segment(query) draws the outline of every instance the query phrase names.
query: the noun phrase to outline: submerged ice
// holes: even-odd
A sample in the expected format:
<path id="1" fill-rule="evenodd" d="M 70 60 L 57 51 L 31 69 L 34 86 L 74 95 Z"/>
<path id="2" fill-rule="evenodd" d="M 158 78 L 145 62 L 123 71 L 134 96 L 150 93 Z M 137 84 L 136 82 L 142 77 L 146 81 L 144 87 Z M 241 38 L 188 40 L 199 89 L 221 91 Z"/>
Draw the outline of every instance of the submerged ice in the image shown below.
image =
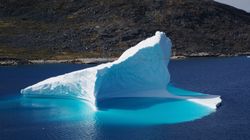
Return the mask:
<path id="1" fill-rule="evenodd" d="M 155 35 L 142 41 L 135 46 L 125 51 L 118 60 L 110 63 L 103 64 L 93 67 L 77 71 L 54 77 L 45 80 L 21 90 L 21 93 L 26 96 L 43 96 L 56 97 L 79 98 L 86 100 L 95 105 L 99 100 L 117 97 L 156 97 L 180 99 L 188 100 L 211 108 L 215 109 L 217 104 L 221 102 L 220 96 L 214 96 L 200 93 L 195 96 L 189 95 L 181 95 L 177 92 L 185 92 L 182 90 L 172 90 L 176 88 L 169 85 L 170 77 L 167 66 L 169 62 L 172 44 L 169 38 L 162 32 L 156 32 Z"/>

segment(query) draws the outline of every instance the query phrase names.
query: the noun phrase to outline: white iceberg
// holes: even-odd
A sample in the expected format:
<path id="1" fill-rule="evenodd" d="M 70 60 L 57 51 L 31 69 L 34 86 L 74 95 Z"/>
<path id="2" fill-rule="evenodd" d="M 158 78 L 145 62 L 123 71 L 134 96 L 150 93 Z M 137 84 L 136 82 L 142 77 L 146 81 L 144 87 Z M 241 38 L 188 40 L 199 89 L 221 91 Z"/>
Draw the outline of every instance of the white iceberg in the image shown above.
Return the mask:
<path id="1" fill-rule="evenodd" d="M 121 97 L 159 97 L 168 98 L 185 99 L 215 109 L 217 105 L 221 102 L 220 96 L 202 94 L 205 96 L 181 96 L 173 92 L 169 92 L 168 88 L 170 77 L 167 66 L 170 58 L 172 45 L 170 39 L 166 37 L 165 33 L 161 32 L 156 32 L 155 36 L 150 37 L 124 52 L 119 59 L 111 63 L 102 64 L 97 66 L 81 70 L 50 78 L 21 90 L 21 93 L 26 96 L 40 96 L 63 97 L 80 98 L 88 101 L 95 105 L 96 101 L 108 98 Z"/>

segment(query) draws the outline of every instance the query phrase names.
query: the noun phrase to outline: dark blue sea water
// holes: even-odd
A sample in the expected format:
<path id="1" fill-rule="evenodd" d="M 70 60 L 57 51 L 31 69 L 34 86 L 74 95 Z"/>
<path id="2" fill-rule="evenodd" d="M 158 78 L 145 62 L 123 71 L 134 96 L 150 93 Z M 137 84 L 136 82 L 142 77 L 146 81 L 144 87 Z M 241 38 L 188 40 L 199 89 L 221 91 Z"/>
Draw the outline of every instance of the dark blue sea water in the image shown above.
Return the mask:
<path id="1" fill-rule="evenodd" d="M 0 67 L 0 140 L 3 139 L 246 139 L 250 138 L 250 119 L 250 59 L 243 57 L 234 57 L 230 58 L 201 58 L 171 61 L 169 68 L 171 75 L 171 83 L 175 86 L 194 91 L 210 94 L 222 95 L 223 104 L 217 111 L 201 119 L 191 121 L 184 123 L 168 124 L 165 118 L 171 115 L 171 114 L 166 114 L 163 108 L 167 108 L 170 113 L 173 106 L 177 109 L 172 111 L 172 115 L 168 121 L 174 122 L 187 117 L 190 113 L 189 109 L 192 108 L 196 117 L 198 112 L 203 111 L 198 117 L 210 113 L 199 106 L 190 103 L 172 100 L 167 101 L 159 99 L 152 100 L 142 99 L 138 102 L 138 99 L 128 99 L 110 100 L 102 104 L 102 110 L 97 115 L 92 112 L 87 103 L 74 100 L 62 99 L 20 98 L 20 89 L 49 77 L 92 66 L 90 65 L 56 64 L 44 65 L 32 65 L 12 67 Z M 153 125 L 115 125 L 108 123 L 102 123 L 111 121 L 116 122 L 143 122 L 151 120 Z M 185 121 L 191 120 L 196 118 L 190 118 Z M 154 107 L 149 108 L 154 103 Z M 180 108 L 184 105 L 184 109 Z"/>

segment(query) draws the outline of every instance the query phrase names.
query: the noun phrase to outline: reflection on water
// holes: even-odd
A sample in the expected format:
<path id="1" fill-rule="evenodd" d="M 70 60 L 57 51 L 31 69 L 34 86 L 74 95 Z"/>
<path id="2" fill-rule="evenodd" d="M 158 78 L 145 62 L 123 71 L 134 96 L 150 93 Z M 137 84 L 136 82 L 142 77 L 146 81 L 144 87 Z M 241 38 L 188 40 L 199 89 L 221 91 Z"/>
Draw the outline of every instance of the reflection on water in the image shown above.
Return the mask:
<path id="1" fill-rule="evenodd" d="M 80 101 L 69 99 L 65 99 L 43 98 L 27 98 L 23 97 L 12 100 L 0 101 L 0 111 L 1 113 L 0 120 L 6 120 L 8 123 L 12 121 L 16 121 L 18 119 L 17 123 L 20 122 L 25 122 L 30 119 L 31 120 L 27 122 L 30 122 L 51 121 L 70 120 L 79 120 L 79 119 L 88 121 L 92 118 L 93 114 L 93 110 L 91 106 L 90 106 L 88 102 Z"/>

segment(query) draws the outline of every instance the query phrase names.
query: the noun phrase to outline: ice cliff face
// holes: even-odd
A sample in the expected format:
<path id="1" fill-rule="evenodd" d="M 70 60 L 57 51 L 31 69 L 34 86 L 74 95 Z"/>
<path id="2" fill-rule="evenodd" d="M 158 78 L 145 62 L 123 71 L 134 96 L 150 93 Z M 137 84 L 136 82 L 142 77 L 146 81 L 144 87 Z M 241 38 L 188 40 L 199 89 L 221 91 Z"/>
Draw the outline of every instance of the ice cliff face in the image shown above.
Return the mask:
<path id="1" fill-rule="evenodd" d="M 27 96 L 48 96 L 80 98 L 87 100 L 94 104 L 95 104 L 97 100 L 114 97 L 166 97 L 184 99 L 190 99 L 187 97 L 181 97 L 173 95 L 166 91 L 170 78 L 167 66 L 170 58 L 172 44 L 169 38 L 162 32 L 156 32 L 154 36 L 150 37 L 124 52 L 119 59 L 111 63 L 102 64 L 95 67 L 85 69 L 50 78 L 21 90 L 21 93 Z M 217 102 L 212 104 L 212 107 L 216 106 Z"/>

